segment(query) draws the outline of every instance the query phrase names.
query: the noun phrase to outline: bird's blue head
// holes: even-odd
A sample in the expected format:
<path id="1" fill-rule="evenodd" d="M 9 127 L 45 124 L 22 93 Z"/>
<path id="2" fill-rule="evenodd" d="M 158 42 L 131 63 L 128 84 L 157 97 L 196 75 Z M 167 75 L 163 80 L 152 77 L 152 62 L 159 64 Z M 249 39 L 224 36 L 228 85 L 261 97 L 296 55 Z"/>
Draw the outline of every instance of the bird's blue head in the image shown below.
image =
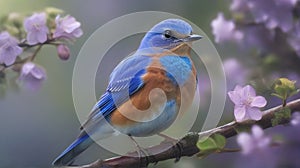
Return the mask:
<path id="1" fill-rule="evenodd" d="M 148 32 L 147 32 L 140 45 L 139 49 L 154 48 L 152 47 L 159 48 L 168 49 L 168 50 L 178 46 L 181 44 L 190 42 L 201 39 L 203 37 L 202 36 L 194 34 L 191 25 L 184 21 L 179 19 L 167 19 L 157 24 Z"/>

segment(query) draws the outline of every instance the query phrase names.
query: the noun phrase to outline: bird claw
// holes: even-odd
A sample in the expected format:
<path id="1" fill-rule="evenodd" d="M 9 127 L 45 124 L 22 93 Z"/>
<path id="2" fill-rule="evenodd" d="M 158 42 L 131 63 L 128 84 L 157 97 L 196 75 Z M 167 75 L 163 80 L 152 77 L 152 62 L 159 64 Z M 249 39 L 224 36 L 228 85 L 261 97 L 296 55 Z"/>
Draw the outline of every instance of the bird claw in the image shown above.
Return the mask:
<path id="1" fill-rule="evenodd" d="M 181 143 L 179 142 L 175 144 L 177 145 L 173 146 L 178 149 L 176 150 L 179 152 L 176 152 L 175 157 L 175 161 L 174 162 L 176 163 L 181 159 L 182 155 L 183 148 Z"/>
<path id="2" fill-rule="evenodd" d="M 148 157 L 149 155 L 147 151 L 139 146 L 138 145 L 138 149 L 137 151 L 140 162 L 139 167 L 144 168 L 142 167 L 147 167 L 149 164 L 149 159 Z"/>
<path id="3" fill-rule="evenodd" d="M 138 155 L 140 163 L 139 162 L 139 167 L 147 167 L 149 163 L 149 159 L 148 156 L 150 156 L 147 151 L 143 148 L 139 146 L 139 145 L 135 139 L 133 137 L 129 136 L 130 138 L 134 143 L 137 149 L 137 151 L 136 151 Z M 144 157 L 143 155 L 144 153 Z"/>

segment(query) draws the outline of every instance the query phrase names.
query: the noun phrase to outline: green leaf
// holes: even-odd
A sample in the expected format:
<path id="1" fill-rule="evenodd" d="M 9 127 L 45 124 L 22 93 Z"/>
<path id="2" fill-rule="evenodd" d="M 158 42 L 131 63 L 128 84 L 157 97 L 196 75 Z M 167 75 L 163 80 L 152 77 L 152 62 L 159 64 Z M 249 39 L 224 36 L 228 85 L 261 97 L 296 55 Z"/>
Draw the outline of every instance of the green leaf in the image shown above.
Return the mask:
<path id="1" fill-rule="evenodd" d="M 56 16 L 64 13 L 65 12 L 61 9 L 53 7 L 48 7 L 46 8 L 45 9 L 46 14 L 47 13 L 50 18 L 55 19 Z"/>
<path id="2" fill-rule="evenodd" d="M 284 107 L 282 110 L 283 115 L 283 119 L 290 119 L 291 117 L 291 109 L 287 107 Z"/>
<path id="3" fill-rule="evenodd" d="M 197 146 L 201 151 L 205 151 L 216 150 L 218 148 L 216 143 L 215 142 L 213 138 L 209 137 L 205 138 L 205 140 L 200 140 L 197 142 Z"/>
<path id="4" fill-rule="evenodd" d="M 279 78 L 274 82 L 273 87 L 275 93 L 271 94 L 273 95 L 280 98 L 285 101 L 288 97 L 292 96 L 298 93 L 300 91 L 295 86 L 296 81 L 292 81 L 286 78 Z"/>
<path id="5" fill-rule="evenodd" d="M 274 118 L 271 120 L 272 126 L 273 127 L 279 125 L 279 123 L 278 119 Z"/>
<path id="6" fill-rule="evenodd" d="M 7 24 L 9 24 L 17 29 L 21 28 L 23 24 L 23 18 L 19 13 L 13 12 L 14 13 L 10 13 L 7 18 Z"/>
<path id="7" fill-rule="evenodd" d="M 219 149 L 223 149 L 225 147 L 226 143 L 226 138 L 222 135 L 218 134 L 214 134 L 213 137 L 214 140 L 218 148 Z"/>
<path id="8" fill-rule="evenodd" d="M 285 99 L 280 95 L 275 93 L 270 94 L 273 96 L 275 96 L 281 99 Z"/>
<path id="9" fill-rule="evenodd" d="M 223 135 L 217 134 L 213 134 L 212 136 L 200 139 L 197 143 L 197 147 L 202 151 L 211 151 L 220 150 L 224 148 L 226 144 L 226 139 Z"/>
<path id="10" fill-rule="evenodd" d="M 272 126 L 275 126 L 279 124 L 284 120 L 289 120 L 291 117 L 291 109 L 287 107 L 284 107 L 282 108 L 274 114 L 274 118 L 271 120 L 272 124 Z"/>
<path id="11" fill-rule="evenodd" d="M 225 147 L 226 143 L 226 138 L 222 135 L 218 134 L 214 134 L 209 137 L 205 137 L 200 139 L 197 143 L 197 146 L 200 150 L 200 152 L 196 155 L 200 158 L 204 158 L 213 153 L 220 152 Z"/>
<path id="12" fill-rule="evenodd" d="M 0 16 L 0 31 L 3 31 L 4 30 L 4 26 L 7 21 L 8 15 L 2 15 L 4 16 Z"/>
<path id="13" fill-rule="evenodd" d="M 290 93 L 290 96 L 297 95 L 295 94 L 299 93 L 300 89 L 298 89 Z"/>
<path id="14" fill-rule="evenodd" d="M 282 85 L 283 86 L 291 90 L 294 90 L 295 89 L 295 85 L 296 81 L 292 81 L 286 78 L 280 78 L 279 80 L 281 81 Z"/>
<path id="15" fill-rule="evenodd" d="M 277 94 L 284 98 L 286 98 L 286 92 L 287 92 L 285 88 L 282 86 L 276 86 L 274 89 Z"/>

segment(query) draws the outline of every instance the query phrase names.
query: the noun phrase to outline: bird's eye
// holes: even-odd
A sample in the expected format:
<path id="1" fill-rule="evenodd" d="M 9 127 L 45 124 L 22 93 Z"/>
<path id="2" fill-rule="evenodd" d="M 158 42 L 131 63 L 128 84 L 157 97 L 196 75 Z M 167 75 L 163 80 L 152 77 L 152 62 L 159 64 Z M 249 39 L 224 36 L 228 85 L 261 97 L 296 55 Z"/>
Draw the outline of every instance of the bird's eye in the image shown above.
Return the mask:
<path id="1" fill-rule="evenodd" d="M 167 38 L 167 39 L 172 37 L 172 35 L 170 34 L 172 34 L 170 30 L 166 30 L 164 33 L 164 37 Z"/>

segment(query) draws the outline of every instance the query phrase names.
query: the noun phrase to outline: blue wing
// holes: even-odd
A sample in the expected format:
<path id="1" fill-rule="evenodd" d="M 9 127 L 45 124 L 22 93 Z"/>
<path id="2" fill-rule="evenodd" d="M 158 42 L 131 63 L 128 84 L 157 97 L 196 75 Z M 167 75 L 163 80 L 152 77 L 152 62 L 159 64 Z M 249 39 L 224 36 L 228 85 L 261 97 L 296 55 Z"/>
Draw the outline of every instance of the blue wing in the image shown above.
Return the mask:
<path id="1" fill-rule="evenodd" d="M 107 117 L 120 105 L 126 101 L 135 93 L 144 86 L 145 82 L 144 84 L 142 77 L 146 72 L 146 68 L 151 62 L 151 57 L 147 56 L 136 55 L 129 57 L 123 61 L 115 68 L 110 77 L 109 85 L 108 86 L 106 92 L 102 95 L 100 99 L 94 107 L 88 119 L 81 129 L 85 128 L 85 130 L 82 130 L 78 138 L 53 162 L 53 165 L 61 166 L 62 165 L 67 165 L 71 163 L 73 159 L 91 145 L 93 141 L 87 133 L 86 131 L 90 131 L 94 129 L 103 119 Z"/>
<path id="2" fill-rule="evenodd" d="M 132 95 L 138 91 L 144 86 L 144 82 L 142 77 L 146 72 L 146 68 L 151 62 L 151 57 L 147 56 L 139 55 L 134 55 L 129 57 L 121 62 L 113 71 L 110 76 L 110 80 L 107 88 L 105 93 L 101 97 L 92 110 L 92 111 L 86 123 L 82 126 L 85 127 L 88 125 L 92 124 L 91 121 L 95 122 L 100 120 L 100 119 L 108 117 L 117 107 L 127 101 Z"/>

